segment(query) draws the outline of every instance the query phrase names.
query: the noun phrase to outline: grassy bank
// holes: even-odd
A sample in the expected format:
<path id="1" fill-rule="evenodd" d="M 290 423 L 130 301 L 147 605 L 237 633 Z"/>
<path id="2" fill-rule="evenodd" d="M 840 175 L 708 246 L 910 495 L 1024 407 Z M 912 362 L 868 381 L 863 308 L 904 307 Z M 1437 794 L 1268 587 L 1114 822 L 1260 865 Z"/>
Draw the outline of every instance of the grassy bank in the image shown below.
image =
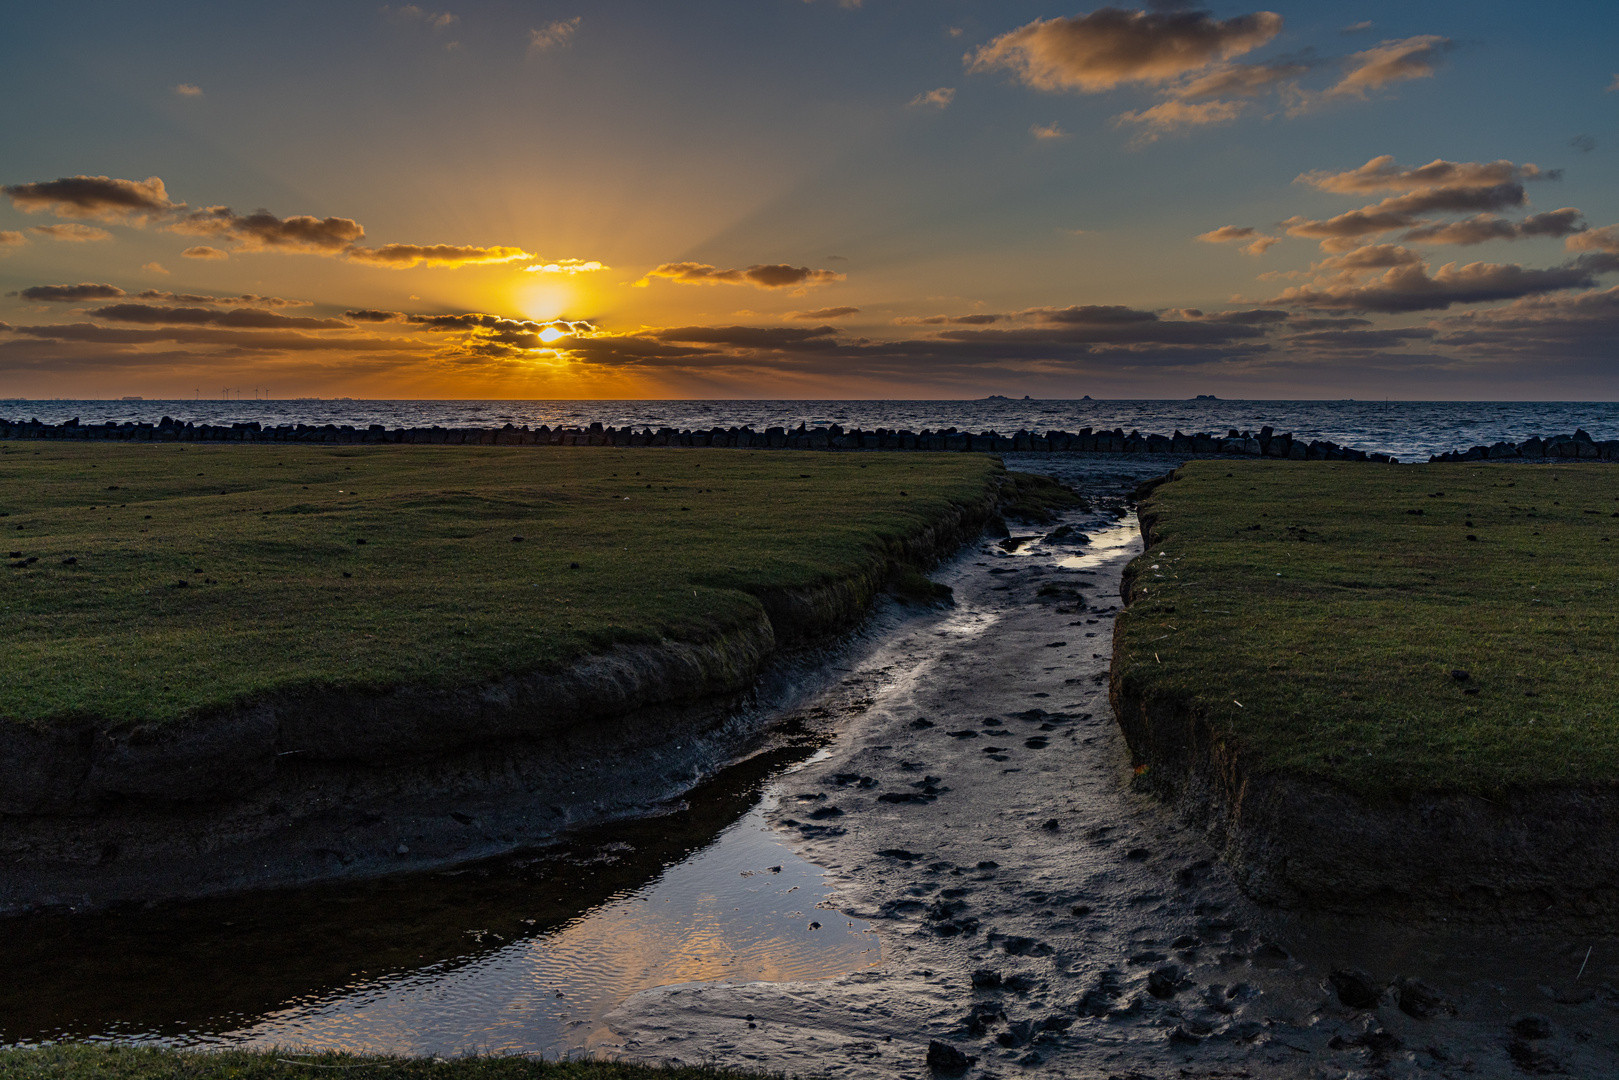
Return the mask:
<path id="1" fill-rule="evenodd" d="M 724 1080 L 754 1075 L 699 1067 L 656 1067 L 600 1062 L 546 1062 L 524 1057 L 404 1058 L 239 1050 L 191 1052 L 129 1047 L 67 1045 L 28 1050 L 0 1050 L 0 1080 L 301 1080 L 337 1074 L 364 1077 L 368 1080 Z"/>
<path id="2" fill-rule="evenodd" d="M 1194 462 L 1154 492 L 1141 508 L 1153 544 L 1132 566 L 1132 604 L 1117 622 L 1115 675 L 1137 700 L 1179 703 L 1203 718 L 1251 769 L 1322 781 L 1375 801 L 1418 791 L 1472 794 L 1616 783 L 1619 764 L 1619 475 L 1603 466 L 1386 465 Z"/>
<path id="3" fill-rule="evenodd" d="M 158 723 L 297 687 L 467 686 L 507 673 L 540 670 L 621 642 L 698 639 L 756 618 L 758 590 L 813 586 L 868 567 L 955 505 L 980 501 L 1002 467 L 981 455 L 822 455 L 701 450 L 574 451 L 562 448 L 66 445 L 0 443 L 0 595 L 0 718 L 32 725 L 85 717 L 114 724 Z"/>

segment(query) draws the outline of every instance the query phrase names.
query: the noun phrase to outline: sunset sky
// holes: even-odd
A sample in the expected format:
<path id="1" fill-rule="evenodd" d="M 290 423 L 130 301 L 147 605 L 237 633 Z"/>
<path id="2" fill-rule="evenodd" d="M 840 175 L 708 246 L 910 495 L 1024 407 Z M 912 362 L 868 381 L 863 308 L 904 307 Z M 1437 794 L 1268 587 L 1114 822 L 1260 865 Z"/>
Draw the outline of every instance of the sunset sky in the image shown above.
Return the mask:
<path id="1" fill-rule="evenodd" d="M 1371 2 L 1097 8 L 1005 0 L 593 0 L 385 5 L 326 2 L 10 4 L 0 18 L 0 185 L 0 397 L 219 396 L 223 386 L 287 396 L 965 398 L 984 396 L 1619 399 L 1619 8 L 1608 2 Z"/>

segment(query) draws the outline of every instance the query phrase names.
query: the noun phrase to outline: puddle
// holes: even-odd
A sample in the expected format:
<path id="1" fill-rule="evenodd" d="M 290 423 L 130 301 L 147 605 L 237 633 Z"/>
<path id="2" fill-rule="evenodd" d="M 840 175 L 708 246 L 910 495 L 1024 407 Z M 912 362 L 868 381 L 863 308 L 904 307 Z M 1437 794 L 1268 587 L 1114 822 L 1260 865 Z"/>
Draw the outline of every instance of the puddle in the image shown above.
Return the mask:
<path id="1" fill-rule="evenodd" d="M 600 1018 L 633 993 L 656 986 L 700 980 L 795 980 L 831 977 L 878 963 L 879 941 L 868 925 L 816 907 L 829 893 L 822 869 L 794 855 L 764 822 L 781 777 L 802 765 L 815 746 L 802 744 L 742 762 L 691 794 L 680 813 L 583 833 L 565 845 L 440 873 L 80 917 L 44 916 L 0 922 L 0 1045 L 70 1038 L 190 1045 L 256 1044 L 414 1054 L 485 1052 L 565 1053 L 589 1048 L 604 1033 Z"/>
<path id="2" fill-rule="evenodd" d="M 1141 539 L 1139 521 L 1134 511 L 1129 511 L 1125 516 L 1098 529 L 1085 533 L 1090 542 L 1082 546 L 1047 540 L 1043 535 L 1015 536 L 996 545 L 1000 556 L 1013 559 L 1028 558 L 1052 559 L 1052 565 L 1069 570 L 1093 570 L 1116 559 L 1128 549 L 1140 547 Z"/>

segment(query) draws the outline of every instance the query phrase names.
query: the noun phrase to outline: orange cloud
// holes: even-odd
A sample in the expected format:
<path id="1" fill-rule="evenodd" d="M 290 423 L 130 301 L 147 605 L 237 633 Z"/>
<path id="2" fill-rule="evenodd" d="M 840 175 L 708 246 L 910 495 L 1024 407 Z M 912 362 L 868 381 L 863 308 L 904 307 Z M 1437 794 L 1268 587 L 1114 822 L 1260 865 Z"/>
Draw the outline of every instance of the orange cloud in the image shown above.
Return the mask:
<path id="1" fill-rule="evenodd" d="M 457 268 L 462 266 L 496 264 L 534 258 L 531 254 L 517 247 L 497 246 L 485 247 L 461 245 L 421 245 L 396 243 L 384 245 L 375 249 L 356 247 L 347 248 L 343 253 L 351 261 L 367 265 L 398 269 L 408 269 L 421 264 L 431 267 Z"/>
<path id="2" fill-rule="evenodd" d="M 224 260 L 229 258 L 228 253 L 220 249 L 204 245 L 185 248 L 181 253 L 183 257 L 202 260 Z"/>
<path id="3" fill-rule="evenodd" d="M 1048 91 L 1102 92 L 1127 83 L 1158 85 L 1267 44 L 1282 29 L 1282 16 L 1265 11 L 1219 21 L 1202 12 L 1132 12 L 1103 7 L 1087 15 L 1035 21 L 998 37 L 966 57 L 970 72 L 1009 69 L 1026 85 Z"/>
<path id="4" fill-rule="evenodd" d="M 1405 39 L 1386 41 L 1374 48 L 1353 54 L 1349 59 L 1347 70 L 1341 80 L 1325 92 L 1328 97 L 1350 96 L 1364 98 L 1368 92 L 1396 82 L 1433 76 L 1438 57 L 1453 46 L 1449 39 L 1436 35 L 1421 35 Z"/>
<path id="5" fill-rule="evenodd" d="M 29 232 L 63 242 L 80 243 L 108 240 L 112 239 L 112 234 L 103 229 L 76 223 L 61 224 L 31 227 Z"/>

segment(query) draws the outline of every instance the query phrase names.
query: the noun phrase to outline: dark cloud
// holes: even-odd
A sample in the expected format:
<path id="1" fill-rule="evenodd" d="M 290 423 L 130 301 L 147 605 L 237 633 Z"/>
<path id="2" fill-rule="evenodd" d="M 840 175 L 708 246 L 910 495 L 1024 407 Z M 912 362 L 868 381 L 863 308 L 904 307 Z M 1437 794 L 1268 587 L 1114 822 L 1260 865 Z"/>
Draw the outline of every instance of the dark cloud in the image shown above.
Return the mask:
<path id="1" fill-rule="evenodd" d="M 238 215 L 227 206 L 214 206 L 188 213 L 167 225 L 168 230 L 184 234 L 219 238 L 235 243 L 240 251 L 263 251 L 267 250 L 334 255 L 341 254 L 365 236 L 365 229 L 353 219 L 337 217 L 318 218 L 308 215 L 299 215 L 283 219 L 265 210 L 259 210 L 247 215 Z"/>
<path id="2" fill-rule="evenodd" d="M 1154 312 L 1134 309 L 1121 305 L 1075 305 L 1063 308 L 1046 307 L 1026 309 L 1018 313 L 1019 317 L 1030 318 L 1040 322 L 1073 325 L 1093 325 L 1104 326 L 1158 322 L 1158 317 Z"/>
<path id="3" fill-rule="evenodd" d="M 806 311 L 787 312 L 786 318 L 797 321 L 813 321 L 848 317 L 860 312 L 861 308 L 850 306 L 838 306 Z"/>
<path id="4" fill-rule="evenodd" d="M 1486 186 L 1449 185 L 1426 188 L 1387 198 L 1376 204 L 1323 220 L 1314 220 L 1296 216 L 1281 222 L 1289 235 L 1321 240 L 1324 251 L 1341 251 L 1355 244 L 1359 238 L 1400 229 L 1422 228 L 1429 224 L 1420 217 L 1423 213 L 1443 212 L 1495 211 L 1520 206 L 1527 200 L 1522 184 L 1516 181 Z"/>
<path id="5" fill-rule="evenodd" d="M 406 317 L 405 313 L 373 309 L 357 309 L 344 312 L 344 317 L 355 322 L 375 323 L 394 322 L 403 322 Z"/>
<path id="6" fill-rule="evenodd" d="M 1360 247 L 1313 265 L 1313 270 L 1364 271 L 1419 264 L 1423 261 L 1421 255 L 1402 246 L 1393 244 L 1380 244 Z"/>
<path id="7" fill-rule="evenodd" d="M 154 325 L 209 325 L 240 329 L 350 329 L 352 325 L 340 320 L 285 316 L 262 310 L 243 308 L 222 311 L 201 307 L 178 307 L 125 303 L 94 309 L 90 314 L 108 321 Z"/>
<path id="8" fill-rule="evenodd" d="M 1425 266 L 1398 266 L 1369 281 L 1340 281 L 1291 287 L 1268 303 L 1308 309 L 1395 313 L 1448 309 L 1451 305 L 1507 300 L 1594 285 L 1595 275 L 1615 269 L 1612 256 L 1589 256 L 1558 268 L 1534 269 L 1515 264 L 1474 263 L 1463 265 L 1448 263 L 1430 277 Z"/>
<path id="9" fill-rule="evenodd" d="M 975 313 L 962 315 L 938 315 L 922 317 L 914 316 L 899 317 L 893 320 L 894 325 L 988 325 L 1010 318 L 1005 314 Z"/>
<path id="10" fill-rule="evenodd" d="M 1332 330 L 1371 326 L 1373 321 L 1363 318 L 1347 317 L 1343 318 L 1294 318 L 1288 325 L 1289 330 L 1304 332 L 1324 330 Z"/>
<path id="11" fill-rule="evenodd" d="M 1619 287 L 1572 295 L 1531 297 L 1497 308 L 1447 317 L 1438 324 L 1442 330 L 1441 343 L 1466 349 L 1472 353 L 1531 359 L 1538 365 L 1553 359 L 1582 359 L 1592 361 L 1604 372 L 1611 371 L 1614 341 L 1619 339 Z"/>
<path id="12" fill-rule="evenodd" d="M 1569 142 L 1569 146 L 1583 153 L 1590 153 L 1596 148 L 1597 144 L 1596 140 L 1591 136 L 1587 134 L 1582 134 L 1572 138 Z"/>
<path id="13" fill-rule="evenodd" d="M 274 332 L 191 326 L 169 326 L 153 329 L 110 327 L 89 323 L 13 326 L 10 332 L 34 338 L 106 345 L 141 345 L 157 342 L 175 342 L 219 347 L 244 352 L 325 351 L 352 352 L 403 352 L 420 350 L 420 343 L 407 340 L 327 335 L 314 336 L 293 332 Z"/>
<path id="14" fill-rule="evenodd" d="M 648 334 L 658 340 L 684 343 L 735 346 L 754 349 L 802 348 L 811 343 L 819 343 L 837 333 L 837 327 L 827 325 L 811 328 L 727 326 L 723 327 L 691 326 L 657 330 Z"/>
<path id="15" fill-rule="evenodd" d="M 1286 311 L 1264 308 L 1211 313 L 1206 313 L 1198 309 L 1177 309 L 1170 313 L 1187 320 L 1248 326 L 1265 326 L 1283 322 L 1291 318 L 1291 313 Z"/>
<path id="16" fill-rule="evenodd" d="M 1495 240 L 1512 240 L 1540 237 L 1563 238 L 1585 230 L 1581 210 L 1569 207 L 1528 216 L 1520 222 L 1512 222 L 1487 213 L 1454 222 L 1431 224 L 1408 231 L 1400 238 L 1406 241 L 1434 244 L 1470 245 Z"/>
<path id="17" fill-rule="evenodd" d="M 21 290 L 20 295 L 23 300 L 53 302 L 79 302 L 91 300 L 112 299 L 120 298 L 126 295 L 123 289 L 109 284 L 81 283 L 74 285 L 34 286 Z"/>
<path id="18" fill-rule="evenodd" d="M 785 264 L 758 264 L 742 269 L 719 269 L 712 265 L 693 262 L 662 263 L 635 284 L 645 286 L 654 278 L 662 278 L 683 284 L 745 284 L 768 289 L 815 286 L 845 280 L 846 275 L 827 270 L 792 266 Z"/>
<path id="19" fill-rule="evenodd" d="M 179 293 L 149 289 L 136 294 L 136 299 L 191 305 L 203 304 L 216 306 L 281 308 L 314 306 L 312 301 L 248 294 L 221 297 L 201 294 Z"/>
<path id="20" fill-rule="evenodd" d="M 51 212 L 57 217 L 100 220 L 109 222 L 142 221 L 151 216 L 163 215 L 184 207 L 170 200 L 162 180 L 155 176 L 141 182 L 98 176 L 78 175 L 49 181 L 0 186 L 0 192 L 9 197 L 15 206 L 26 213 Z"/>
<path id="21" fill-rule="evenodd" d="M 1402 329 L 1368 330 L 1331 330 L 1294 334 L 1287 339 L 1289 344 L 1316 349 L 1341 350 L 1367 350 L 1407 346 L 1411 341 L 1429 340 L 1437 336 L 1437 331 L 1427 328 L 1407 328 Z"/>
<path id="22" fill-rule="evenodd" d="M 1265 11 L 1220 21 L 1201 11 L 1130 11 L 1106 7 L 1085 15 L 1038 20 L 995 38 L 965 58 L 971 72 L 1008 69 L 1028 86 L 1047 91 L 1072 90 L 1095 93 L 1130 83 L 1161 85 L 1260 47 L 1275 37 L 1283 25 L 1281 16 Z"/>

